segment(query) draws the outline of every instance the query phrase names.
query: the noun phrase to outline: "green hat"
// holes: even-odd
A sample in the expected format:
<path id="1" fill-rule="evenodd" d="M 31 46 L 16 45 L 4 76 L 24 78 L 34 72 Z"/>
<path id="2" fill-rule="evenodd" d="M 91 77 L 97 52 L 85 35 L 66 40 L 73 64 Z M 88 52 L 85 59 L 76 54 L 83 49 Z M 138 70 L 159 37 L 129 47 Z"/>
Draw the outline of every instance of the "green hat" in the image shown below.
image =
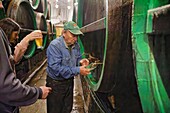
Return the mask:
<path id="1" fill-rule="evenodd" d="M 75 22 L 71 21 L 67 22 L 64 24 L 64 30 L 69 30 L 72 34 L 77 35 L 84 35 L 80 30 L 80 29 Z"/>

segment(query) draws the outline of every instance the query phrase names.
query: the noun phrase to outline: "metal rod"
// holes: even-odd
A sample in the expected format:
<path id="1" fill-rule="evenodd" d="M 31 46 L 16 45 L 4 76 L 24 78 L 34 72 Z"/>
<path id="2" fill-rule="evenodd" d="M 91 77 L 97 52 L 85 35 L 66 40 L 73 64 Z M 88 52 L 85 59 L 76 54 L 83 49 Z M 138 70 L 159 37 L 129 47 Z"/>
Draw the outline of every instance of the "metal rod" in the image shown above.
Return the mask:
<path id="1" fill-rule="evenodd" d="M 106 18 L 104 18 L 106 17 L 102 18 L 96 21 L 82 27 L 81 30 L 84 34 L 85 33 L 99 30 L 104 29 L 106 28 L 105 23 Z"/>
<path id="2" fill-rule="evenodd" d="M 20 28 L 21 32 L 31 32 L 35 30 L 30 29 Z M 42 34 L 47 34 L 47 31 L 42 31 L 41 30 Z"/>
<path id="3" fill-rule="evenodd" d="M 26 85 L 35 75 L 44 65 L 46 63 L 47 59 L 45 59 L 41 65 L 37 68 L 36 69 L 34 72 L 32 72 L 25 82 L 24 81 L 23 85 Z"/>
<path id="4" fill-rule="evenodd" d="M 169 4 L 167 5 L 166 5 L 156 8 L 148 10 L 148 13 L 151 13 L 162 14 L 168 11 L 169 9 L 170 11 L 170 4 Z"/>

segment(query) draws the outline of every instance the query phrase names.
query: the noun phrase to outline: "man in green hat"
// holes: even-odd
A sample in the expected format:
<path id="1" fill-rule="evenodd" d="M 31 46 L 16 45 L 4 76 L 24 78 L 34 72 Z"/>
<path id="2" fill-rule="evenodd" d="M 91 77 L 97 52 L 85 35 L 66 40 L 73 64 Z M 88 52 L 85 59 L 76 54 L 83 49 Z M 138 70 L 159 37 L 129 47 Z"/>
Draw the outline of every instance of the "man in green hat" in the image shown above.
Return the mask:
<path id="1" fill-rule="evenodd" d="M 47 49 L 47 75 L 48 73 L 47 80 L 47 86 L 50 86 L 52 89 L 52 91 L 47 98 L 47 113 L 70 113 L 72 109 L 73 103 L 73 94 L 74 80 L 73 82 L 74 77 L 80 74 L 85 76 L 89 74 L 90 70 L 85 67 L 90 63 L 87 59 L 83 59 L 81 58 L 80 47 L 77 41 L 79 35 L 83 35 L 76 23 L 72 21 L 71 21 L 64 23 L 64 29 L 61 36 L 60 37 L 53 40 L 50 44 Z"/>

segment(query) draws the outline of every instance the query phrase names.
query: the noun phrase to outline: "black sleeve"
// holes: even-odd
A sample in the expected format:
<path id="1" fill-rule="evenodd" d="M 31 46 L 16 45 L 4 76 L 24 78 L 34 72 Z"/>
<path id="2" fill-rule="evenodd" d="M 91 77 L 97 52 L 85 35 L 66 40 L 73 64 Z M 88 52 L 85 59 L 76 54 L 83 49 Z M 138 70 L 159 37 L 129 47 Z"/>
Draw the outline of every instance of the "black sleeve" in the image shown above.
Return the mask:
<path id="1" fill-rule="evenodd" d="M 8 56 L 6 49 L 7 50 L 5 43 L 2 37 L 4 37 L 4 36 L 1 29 L 0 30 L 0 49 L 1 47 L 0 56 L 0 91 L 0 102 L 8 105 L 15 106 L 20 106 L 29 105 L 35 102 L 38 98 L 40 94 L 39 92 L 40 90 L 38 88 L 34 87 L 32 87 L 25 85 L 22 84 L 19 79 L 16 78 L 16 76 L 13 71 L 11 67 L 11 65 Z"/>
<path id="2" fill-rule="evenodd" d="M 38 99 L 42 99 L 42 95 L 43 93 L 41 88 L 37 88 L 39 89 L 39 95 Z"/>

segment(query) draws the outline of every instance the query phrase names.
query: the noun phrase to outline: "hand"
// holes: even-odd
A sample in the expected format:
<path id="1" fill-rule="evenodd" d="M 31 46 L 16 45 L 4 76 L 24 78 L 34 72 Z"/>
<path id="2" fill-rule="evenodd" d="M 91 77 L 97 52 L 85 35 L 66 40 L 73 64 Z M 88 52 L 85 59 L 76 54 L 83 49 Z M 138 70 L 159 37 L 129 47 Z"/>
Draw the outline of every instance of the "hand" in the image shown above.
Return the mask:
<path id="1" fill-rule="evenodd" d="M 89 74 L 90 74 L 90 69 L 86 68 L 86 66 L 80 66 L 80 74 L 85 76 Z"/>
<path id="2" fill-rule="evenodd" d="M 43 93 L 42 94 L 42 99 L 46 99 L 46 98 L 51 91 L 52 90 L 51 87 L 42 86 L 39 88 L 41 88 Z"/>
<path id="3" fill-rule="evenodd" d="M 88 66 L 89 64 L 89 60 L 85 58 L 81 60 L 80 59 L 80 64 L 83 66 Z"/>
<path id="4" fill-rule="evenodd" d="M 1 0 L 0 3 L 0 8 L 4 8 Z"/>
<path id="5" fill-rule="evenodd" d="M 35 30 L 33 31 L 25 37 L 28 39 L 30 40 L 28 41 L 32 41 L 36 39 L 37 38 L 43 38 L 43 36 L 41 30 Z"/>

